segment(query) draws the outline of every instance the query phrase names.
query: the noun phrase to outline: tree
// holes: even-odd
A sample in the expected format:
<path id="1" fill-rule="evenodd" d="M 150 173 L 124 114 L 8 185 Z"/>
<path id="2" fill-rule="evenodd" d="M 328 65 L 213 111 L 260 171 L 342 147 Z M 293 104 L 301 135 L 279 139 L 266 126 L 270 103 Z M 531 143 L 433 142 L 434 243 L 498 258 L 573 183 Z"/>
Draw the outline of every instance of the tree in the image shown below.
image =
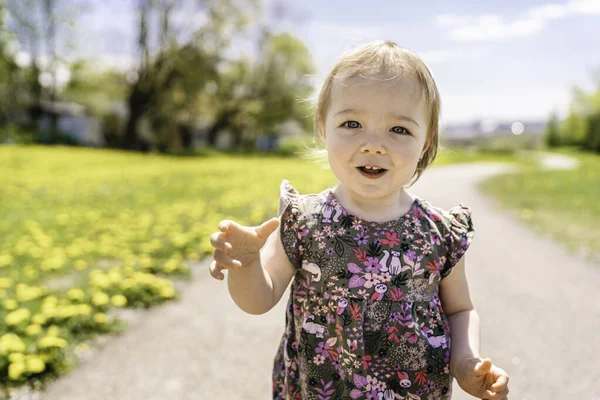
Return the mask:
<path id="1" fill-rule="evenodd" d="M 229 129 L 234 135 L 235 145 L 242 142 L 244 131 L 250 131 L 257 135 L 266 135 L 275 134 L 278 125 L 289 120 L 297 122 L 306 129 L 310 129 L 310 114 L 304 102 L 311 92 L 310 76 L 316 71 L 308 50 L 301 40 L 288 33 L 274 34 L 264 30 L 261 49 L 254 63 L 244 59 L 231 64 L 229 69 L 218 77 L 217 90 L 213 97 L 216 110 L 214 122 L 208 130 L 207 136 L 209 145 L 214 146 L 221 131 Z"/>
<path id="2" fill-rule="evenodd" d="M 579 119 L 578 124 L 582 133 L 578 135 L 580 139 L 579 143 L 585 148 L 594 151 L 600 152 L 600 69 L 594 75 L 596 86 L 595 90 L 588 92 L 580 88 L 574 88 L 574 98 L 571 106 L 575 116 L 572 118 L 575 120 Z"/>
<path id="3" fill-rule="evenodd" d="M 6 7 L 9 16 L 8 29 L 13 33 L 20 50 L 28 54 L 31 60 L 30 64 L 23 68 L 24 72 L 21 77 L 23 81 L 20 90 L 24 92 L 24 96 L 29 115 L 30 127 L 37 131 L 38 125 L 42 112 L 42 100 L 55 101 L 57 97 L 56 70 L 58 63 L 62 61 L 58 54 L 57 48 L 66 44 L 69 36 L 69 18 L 73 18 L 72 12 L 80 6 L 79 2 L 75 2 L 64 0 L 6 0 Z M 51 125 L 50 134 L 56 133 L 56 117 L 52 112 L 50 116 Z"/>
<path id="4" fill-rule="evenodd" d="M 247 23 L 246 12 L 256 4 L 254 0 L 218 0 L 188 1 L 164 0 L 160 2 L 156 0 L 138 0 L 138 38 L 137 43 L 139 60 L 135 82 L 131 86 L 131 90 L 128 97 L 129 117 L 126 130 L 125 147 L 134 149 L 139 145 L 138 128 L 140 119 L 153 109 L 153 125 L 159 128 L 172 121 L 165 112 L 165 107 L 169 108 L 167 100 L 172 97 L 179 81 L 179 92 L 193 99 L 216 74 L 218 66 L 224 60 L 223 53 L 229 46 L 232 35 L 240 32 Z M 183 24 L 175 25 L 175 12 L 192 14 L 199 11 L 208 19 L 202 27 L 191 27 Z M 152 43 L 150 39 L 153 27 L 149 22 L 152 16 L 157 17 L 161 22 L 158 28 L 158 43 Z M 158 49 L 154 54 L 150 51 L 153 47 Z"/>
<path id="5" fill-rule="evenodd" d="M 548 146 L 552 148 L 560 146 L 560 134 L 558 126 L 558 118 L 556 114 L 557 113 L 553 113 L 547 125 L 546 130 L 546 134 L 545 139 Z"/>

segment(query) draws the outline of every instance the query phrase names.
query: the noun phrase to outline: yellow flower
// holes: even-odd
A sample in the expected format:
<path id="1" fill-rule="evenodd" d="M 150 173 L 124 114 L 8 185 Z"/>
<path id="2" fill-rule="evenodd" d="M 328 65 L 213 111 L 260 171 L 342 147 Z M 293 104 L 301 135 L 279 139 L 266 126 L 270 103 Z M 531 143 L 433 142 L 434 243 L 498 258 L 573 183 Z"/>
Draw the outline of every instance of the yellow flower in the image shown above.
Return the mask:
<path id="1" fill-rule="evenodd" d="M 87 266 L 87 262 L 83 260 L 76 260 L 74 264 L 75 269 L 80 270 L 82 270 L 86 268 Z"/>
<path id="2" fill-rule="evenodd" d="M 14 284 L 14 283 L 13 279 L 6 277 L 0 277 L 0 288 L 6 289 L 11 288 Z"/>
<path id="3" fill-rule="evenodd" d="M 9 378 L 13 380 L 19 380 L 24 372 L 26 372 L 26 368 L 24 363 L 22 362 L 18 362 L 16 363 L 12 363 L 10 364 L 8 369 L 9 373 Z"/>
<path id="4" fill-rule="evenodd" d="M 27 335 L 31 336 L 35 336 L 39 334 L 42 330 L 42 329 L 41 325 L 37 324 L 32 324 L 28 326 L 25 331 Z"/>
<path id="5" fill-rule="evenodd" d="M 22 308 L 19 309 L 10 313 L 6 315 L 5 320 L 6 324 L 10 326 L 19 325 L 20 323 L 29 319 L 31 315 L 31 313 L 28 309 Z"/>
<path id="6" fill-rule="evenodd" d="M 18 302 L 14 299 L 6 299 L 3 304 L 5 309 L 8 310 L 13 310 L 17 308 L 18 308 Z"/>
<path id="7" fill-rule="evenodd" d="M 37 341 L 39 347 L 42 348 L 56 347 L 63 348 L 68 344 L 66 340 L 65 339 L 53 336 L 46 336 Z"/>
<path id="8" fill-rule="evenodd" d="M 14 363 L 23 361 L 25 360 L 25 356 L 23 353 L 19 352 L 15 352 L 8 355 L 8 359 L 9 361 Z"/>
<path id="9" fill-rule="evenodd" d="M 60 333 L 60 328 L 54 324 L 47 329 L 47 335 L 57 337 Z"/>
<path id="10" fill-rule="evenodd" d="M 13 256 L 7 253 L 0 253 L 0 268 L 6 267 L 10 266 L 13 262 L 14 261 Z"/>
<path id="11" fill-rule="evenodd" d="M 90 315 L 92 311 L 92 307 L 88 304 L 80 304 L 76 306 L 78 307 L 78 313 L 81 315 Z"/>
<path id="12" fill-rule="evenodd" d="M 42 314 L 35 314 L 30 320 L 36 324 L 42 325 L 46 323 L 47 322 L 47 318 Z"/>
<path id="13" fill-rule="evenodd" d="M 96 313 L 94 316 L 94 321 L 99 324 L 103 324 L 106 323 L 106 314 L 104 313 Z"/>
<path id="14" fill-rule="evenodd" d="M 44 371 L 46 366 L 46 365 L 42 358 L 39 357 L 34 355 L 31 355 L 26 358 L 25 362 L 27 371 L 34 373 L 40 373 Z"/>
<path id="15" fill-rule="evenodd" d="M 70 289 L 67 293 L 67 297 L 72 300 L 83 301 L 85 298 L 85 294 L 82 289 L 76 288 L 72 288 L 74 289 Z"/>
<path id="16" fill-rule="evenodd" d="M 25 344 L 20 337 L 13 333 L 7 333 L 0 338 L 0 353 L 7 354 L 13 352 L 24 352 L 26 348 Z"/>
<path id="17" fill-rule="evenodd" d="M 120 294 L 112 296 L 111 301 L 112 304 L 117 307 L 122 307 L 126 305 L 127 303 L 127 298 L 123 295 Z"/>
<path id="18" fill-rule="evenodd" d="M 164 298 L 168 298 L 166 299 L 172 298 L 174 297 L 175 291 L 173 287 L 171 286 L 163 286 L 159 288 L 160 295 Z"/>
<path id="19" fill-rule="evenodd" d="M 24 302 L 33 300 L 42 297 L 44 294 L 44 290 L 40 287 L 33 286 L 29 286 L 21 283 L 16 286 L 16 296 L 18 301 Z"/>
<path id="20" fill-rule="evenodd" d="M 92 304 L 96 306 L 100 306 L 108 304 L 109 301 L 109 297 L 106 293 L 102 292 L 97 292 L 93 295 L 92 300 Z"/>

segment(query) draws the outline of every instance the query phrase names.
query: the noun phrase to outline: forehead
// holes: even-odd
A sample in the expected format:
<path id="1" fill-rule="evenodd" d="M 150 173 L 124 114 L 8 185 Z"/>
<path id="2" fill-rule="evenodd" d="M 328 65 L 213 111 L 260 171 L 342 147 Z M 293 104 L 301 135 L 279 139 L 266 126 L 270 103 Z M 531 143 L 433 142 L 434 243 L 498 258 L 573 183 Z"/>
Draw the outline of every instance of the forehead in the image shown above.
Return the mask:
<path id="1" fill-rule="evenodd" d="M 339 110 L 347 108 L 359 108 L 365 111 L 370 109 L 377 110 L 393 111 L 398 108 L 405 112 L 410 111 L 423 118 L 426 112 L 425 107 L 426 101 L 421 85 L 414 79 L 407 77 L 372 77 L 352 76 L 354 77 L 335 78 L 332 83 L 330 98 L 330 111 Z"/>

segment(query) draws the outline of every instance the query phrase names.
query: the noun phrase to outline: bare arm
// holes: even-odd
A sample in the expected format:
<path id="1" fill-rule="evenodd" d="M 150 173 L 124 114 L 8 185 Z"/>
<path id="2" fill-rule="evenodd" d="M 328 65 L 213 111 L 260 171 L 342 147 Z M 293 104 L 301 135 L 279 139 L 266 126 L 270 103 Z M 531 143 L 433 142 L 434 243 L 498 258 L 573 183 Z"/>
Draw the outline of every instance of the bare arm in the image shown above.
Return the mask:
<path id="1" fill-rule="evenodd" d="M 457 263 L 450 274 L 440 282 L 440 297 L 443 309 L 448 318 L 450 326 L 452 343 L 451 348 L 451 359 L 450 366 L 451 372 L 455 370 L 457 365 L 463 360 L 472 358 L 479 357 L 480 347 L 480 340 L 479 317 L 474 308 L 470 295 L 466 274 L 466 256 L 463 256 Z"/>
<path id="2" fill-rule="evenodd" d="M 216 249 L 215 254 L 215 260 L 211 265 L 211 274 L 218 279 L 222 279 L 221 269 L 228 269 L 228 288 L 231 296 L 235 303 L 245 312 L 256 315 L 265 313 L 271 309 L 277 304 L 296 271 L 287 258 L 282 244 L 278 226 L 273 219 L 256 228 L 247 228 L 234 223 L 228 223 L 227 233 L 216 233 L 211 238 L 211 242 Z M 231 244 L 229 249 L 225 243 Z"/>
<path id="3" fill-rule="evenodd" d="M 456 372 L 461 362 L 467 360 L 480 357 L 480 322 L 478 314 L 475 310 L 467 310 L 452 315 L 448 317 L 451 331 L 451 363 L 450 367 L 452 375 L 457 376 Z"/>

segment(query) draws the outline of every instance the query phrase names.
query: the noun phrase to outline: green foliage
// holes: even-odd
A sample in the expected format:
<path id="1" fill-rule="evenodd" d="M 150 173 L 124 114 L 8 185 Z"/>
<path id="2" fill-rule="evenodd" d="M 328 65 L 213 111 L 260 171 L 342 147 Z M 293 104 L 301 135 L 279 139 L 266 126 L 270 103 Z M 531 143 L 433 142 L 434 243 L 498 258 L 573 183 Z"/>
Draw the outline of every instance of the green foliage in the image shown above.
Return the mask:
<path id="1" fill-rule="evenodd" d="M 15 124 L 9 124 L 0 127 L 0 144 L 31 144 L 36 142 L 36 135 L 35 133 L 21 128 Z"/>
<path id="2" fill-rule="evenodd" d="M 87 107 L 91 114 L 98 116 L 105 115 L 111 111 L 111 105 L 117 102 L 121 102 L 126 99 L 128 83 L 123 73 L 113 70 L 103 70 L 96 68 L 94 60 L 78 60 L 71 65 L 71 78 L 61 93 L 61 97 L 65 100 L 79 103 Z"/>
<path id="3" fill-rule="evenodd" d="M 596 82 L 596 89 L 590 92 L 587 92 L 580 88 L 573 89 L 573 99 L 569 115 L 563 123 L 561 127 L 561 145 L 576 145 L 592 151 L 600 152 L 600 71 L 595 76 Z"/>
<path id="4" fill-rule="evenodd" d="M 558 125 L 558 118 L 556 114 L 553 114 L 550 119 L 547 126 L 545 139 L 548 146 L 552 148 L 560 146 L 560 133 Z"/>

